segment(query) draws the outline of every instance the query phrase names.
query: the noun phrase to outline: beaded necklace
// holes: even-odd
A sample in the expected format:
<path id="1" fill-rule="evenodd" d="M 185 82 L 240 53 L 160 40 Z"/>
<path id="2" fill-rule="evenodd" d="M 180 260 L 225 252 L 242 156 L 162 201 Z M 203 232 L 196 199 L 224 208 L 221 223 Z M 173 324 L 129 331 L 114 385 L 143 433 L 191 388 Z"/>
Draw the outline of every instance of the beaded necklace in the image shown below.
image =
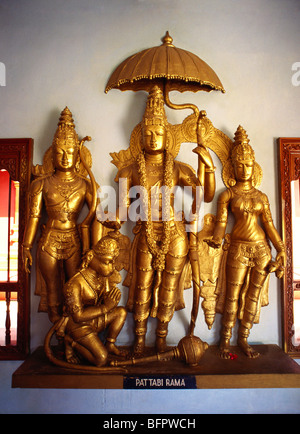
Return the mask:
<path id="1" fill-rule="evenodd" d="M 174 160 L 170 152 L 165 151 L 165 160 L 163 178 L 163 185 L 167 187 L 165 190 L 166 197 L 165 204 L 162 209 L 163 231 L 161 244 L 157 245 L 154 234 L 154 230 L 151 212 L 151 203 L 148 184 L 145 157 L 144 152 L 140 153 L 137 158 L 138 170 L 140 181 L 140 185 L 145 188 L 148 193 L 147 198 L 144 198 L 148 210 L 147 219 L 145 223 L 146 241 L 150 251 L 154 258 L 153 267 L 155 270 L 162 271 L 165 267 L 165 257 L 168 252 L 170 243 L 170 226 L 168 205 L 170 207 L 170 202 L 172 183 L 172 173 Z"/>

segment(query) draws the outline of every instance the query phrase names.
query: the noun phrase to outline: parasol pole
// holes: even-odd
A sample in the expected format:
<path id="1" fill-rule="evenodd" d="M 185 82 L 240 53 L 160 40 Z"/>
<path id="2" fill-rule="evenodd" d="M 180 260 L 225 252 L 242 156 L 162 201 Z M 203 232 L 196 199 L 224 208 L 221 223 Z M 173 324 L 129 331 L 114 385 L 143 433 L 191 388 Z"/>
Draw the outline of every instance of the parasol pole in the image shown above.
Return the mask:
<path id="1" fill-rule="evenodd" d="M 199 115 L 199 110 L 197 106 L 191 103 L 179 104 L 175 104 L 170 101 L 169 96 L 169 85 L 168 81 L 166 81 L 164 87 L 163 85 L 163 90 L 165 102 L 168 107 L 177 110 L 185 109 L 189 109 L 193 110 L 197 118 Z"/>
<path id="2" fill-rule="evenodd" d="M 176 110 L 189 109 L 193 110 L 194 113 L 197 120 L 196 128 L 196 132 L 201 131 L 201 127 L 202 119 L 206 116 L 206 112 L 204 111 L 199 112 L 198 107 L 194 104 L 190 103 L 180 104 L 175 104 L 170 101 L 169 96 L 169 84 L 167 80 L 163 86 L 163 90 L 165 102 L 168 107 Z M 199 156 L 198 157 L 198 164 L 197 175 L 201 185 L 204 187 L 204 183 L 205 167 Z M 197 148 L 200 147 L 205 147 L 203 137 L 202 139 L 201 134 L 197 134 L 197 142 L 198 146 L 193 152 L 197 153 Z"/>

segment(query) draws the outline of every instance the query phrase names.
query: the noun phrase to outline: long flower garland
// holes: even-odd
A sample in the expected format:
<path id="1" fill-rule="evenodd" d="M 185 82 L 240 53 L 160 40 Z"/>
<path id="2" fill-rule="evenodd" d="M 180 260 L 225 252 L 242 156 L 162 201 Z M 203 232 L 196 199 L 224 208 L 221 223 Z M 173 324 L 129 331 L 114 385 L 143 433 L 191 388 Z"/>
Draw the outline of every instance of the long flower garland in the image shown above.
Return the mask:
<path id="1" fill-rule="evenodd" d="M 165 200 L 162 205 L 162 209 L 163 231 L 161 243 L 158 246 L 155 240 L 154 230 L 151 211 L 151 195 L 148 184 L 146 166 L 145 156 L 143 152 L 137 156 L 138 171 L 140 178 L 140 185 L 145 188 L 148 194 L 147 201 L 147 206 L 148 210 L 147 219 L 145 223 L 146 239 L 149 249 L 154 258 L 153 263 L 153 267 L 155 270 L 162 271 L 165 267 L 165 257 L 168 252 L 170 243 L 170 224 L 169 217 L 170 203 L 172 183 L 172 177 L 174 160 L 172 154 L 167 151 L 165 153 L 165 161 L 164 168 L 163 185 L 166 187 L 165 192 Z"/>

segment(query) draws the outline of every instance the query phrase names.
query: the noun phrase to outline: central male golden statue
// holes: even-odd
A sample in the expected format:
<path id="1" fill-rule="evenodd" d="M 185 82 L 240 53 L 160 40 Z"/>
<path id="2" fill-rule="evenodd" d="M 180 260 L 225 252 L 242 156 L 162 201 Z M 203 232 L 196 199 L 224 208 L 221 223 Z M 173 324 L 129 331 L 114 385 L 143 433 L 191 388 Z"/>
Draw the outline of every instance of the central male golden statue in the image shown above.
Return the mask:
<path id="1" fill-rule="evenodd" d="M 148 316 L 157 317 L 156 340 L 156 348 L 160 353 L 166 349 L 166 338 L 168 331 L 168 325 L 172 318 L 175 310 L 180 309 L 184 306 L 180 295 L 180 282 L 184 267 L 188 261 L 189 246 L 196 247 L 196 233 L 191 232 L 188 237 L 184 221 L 176 221 L 171 191 L 174 186 L 191 186 L 194 194 L 195 205 L 196 187 L 201 186 L 200 182 L 191 167 L 175 160 L 168 148 L 167 138 L 168 124 L 164 108 L 164 100 L 161 90 L 155 86 L 149 94 L 142 124 L 142 150 L 132 164 L 120 169 L 116 179 L 125 178 L 127 182 L 127 193 L 131 187 L 142 186 L 147 193 L 146 201 L 147 217 L 144 221 L 139 221 L 134 229 L 135 235 L 131 257 L 133 273 L 130 286 L 127 307 L 133 311 L 135 323 L 135 336 L 134 353 L 140 353 L 144 350 Z M 199 159 L 205 164 L 204 201 L 212 201 L 215 190 L 215 179 L 213 163 L 207 149 L 201 146 L 199 153 Z M 156 207 L 151 201 L 151 190 L 155 188 L 167 187 L 165 193 L 170 200 L 166 201 L 156 198 Z M 119 214 L 120 221 L 127 219 Z M 128 210 L 129 203 L 127 195 L 126 205 Z M 193 212 L 197 211 L 193 206 Z"/>

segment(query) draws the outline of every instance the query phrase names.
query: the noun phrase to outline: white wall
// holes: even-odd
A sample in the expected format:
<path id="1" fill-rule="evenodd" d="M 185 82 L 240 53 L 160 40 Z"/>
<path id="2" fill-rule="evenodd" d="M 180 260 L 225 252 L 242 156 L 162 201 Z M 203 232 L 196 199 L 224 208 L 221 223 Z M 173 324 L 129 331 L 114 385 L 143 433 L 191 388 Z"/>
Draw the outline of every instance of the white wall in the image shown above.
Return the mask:
<path id="1" fill-rule="evenodd" d="M 205 109 L 213 124 L 232 138 L 239 123 L 246 129 L 264 174 L 261 188 L 269 197 L 275 225 L 279 228 L 278 160 L 276 138 L 281 137 L 300 137 L 299 110 L 300 87 L 292 84 L 292 65 L 299 60 L 299 32 L 300 4 L 298 0 L 227 0 L 85 0 L 51 0 L 0 0 L 0 60 L 6 67 L 6 86 L 0 87 L 0 137 L 34 137 L 34 164 L 41 164 L 43 155 L 51 143 L 61 110 L 67 105 L 72 111 L 79 136 L 91 135 L 94 140 L 88 145 L 92 152 L 94 173 L 99 185 L 112 185 L 116 170 L 108 153 L 128 147 L 131 130 L 141 120 L 147 94 L 112 90 L 106 95 L 104 89 L 110 75 L 116 66 L 128 56 L 145 48 L 160 45 L 162 37 L 168 29 L 176 46 L 194 52 L 215 70 L 227 92 L 170 94 L 175 102 L 193 102 L 201 109 Z M 272 275 L 270 287 L 270 304 L 262 310 L 261 322 L 252 329 L 251 342 L 281 344 L 280 286 Z M 41 344 L 50 324 L 45 314 L 37 314 L 38 298 L 33 295 L 34 275 L 32 281 L 31 349 Z M 176 343 L 185 332 L 192 295 L 190 289 L 186 294 L 187 309 L 174 317 L 170 325 L 169 343 Z M 219 316 L 213 329 L 208 331 L 201 314 L 196 333 L 210 344 L 217 344 L 220 321 Z M 168 112 L 170 122 L 179 123 L 189 112 Z M 119 338 L 123 342 L 132 341 L 131 329 L 127 326 Z M 179 158 L 182 162 L 190 159 L 190 147 L 181 150 Z M 24 411 L 17 391 L 13 391 L 20 411 Z M 226 403 L 221 405 L 220 411 L 231 411 Z M 224 187 L 219 178 L 217 188 L 218 192 Z M 241 407 L 246 411 L 254 410 L 250 405 Z M 215 211 L 215 204 L 210 208 Z"/>

